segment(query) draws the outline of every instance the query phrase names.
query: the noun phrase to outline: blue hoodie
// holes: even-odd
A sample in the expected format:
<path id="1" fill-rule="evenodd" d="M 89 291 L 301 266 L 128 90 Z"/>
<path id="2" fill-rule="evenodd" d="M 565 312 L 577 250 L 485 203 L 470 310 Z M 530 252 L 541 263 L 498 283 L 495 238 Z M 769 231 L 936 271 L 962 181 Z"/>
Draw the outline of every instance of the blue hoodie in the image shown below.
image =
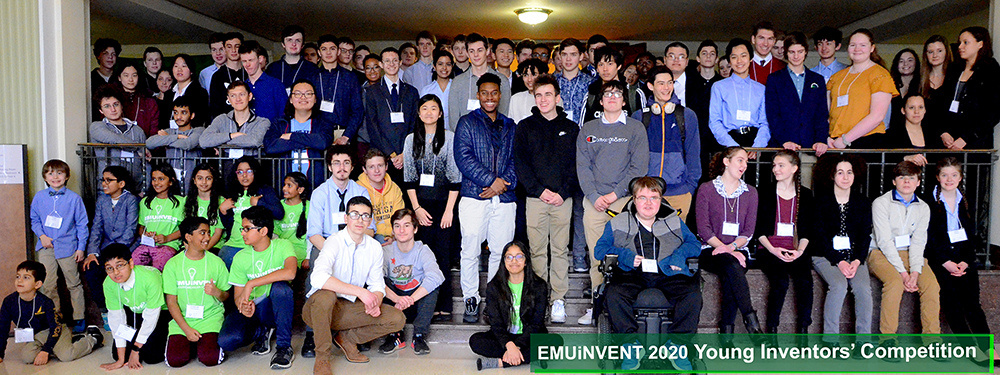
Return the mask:
<path id="1" fill-rule="evenodd" d="M 666 183 L 665 196 L 682 195 L 686 193 L 694 193 L 698 185 L 698 181 L 702 173 L 700 154 L 701 149 L 697 114 L 691 108 L 684 108 L 685 124 L 686 135 L 682 144 L 681 140 L 680 129 L 676 122 L 675 113 L 682 108 L 675 95 L 670 101 L 676 105 L 674 113 L 657 115 L 652 113 L 651 106 L 632 114 L 633 118 L 642 121 L 644 113 L 650 112 L 650 123 L 646 125 L 647 135 L 650 153 L 648 175 L 662 177 Z"/>

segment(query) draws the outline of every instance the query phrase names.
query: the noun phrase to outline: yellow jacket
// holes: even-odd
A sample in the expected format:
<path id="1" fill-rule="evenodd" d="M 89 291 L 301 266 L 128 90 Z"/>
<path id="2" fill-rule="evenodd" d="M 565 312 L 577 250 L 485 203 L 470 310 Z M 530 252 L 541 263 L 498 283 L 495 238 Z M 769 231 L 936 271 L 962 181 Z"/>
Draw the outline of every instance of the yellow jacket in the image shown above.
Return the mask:
<path id="1" fill-rule="evenodd" d="M 357 182 L 368 190 L 373 206 L 373 219 L 376 228 L 375 232 L 384 236 L 393 236 L 392 227 L 390 219 L 395 211 L 404 208 L 403 194 L 401 189 L 397 184 L 393 183 L 388 174 L 385 175 L 384 182 L 384 186 L 381 192 L 372 187 L 372 185 L 366 174 L 361 174 Z"/>

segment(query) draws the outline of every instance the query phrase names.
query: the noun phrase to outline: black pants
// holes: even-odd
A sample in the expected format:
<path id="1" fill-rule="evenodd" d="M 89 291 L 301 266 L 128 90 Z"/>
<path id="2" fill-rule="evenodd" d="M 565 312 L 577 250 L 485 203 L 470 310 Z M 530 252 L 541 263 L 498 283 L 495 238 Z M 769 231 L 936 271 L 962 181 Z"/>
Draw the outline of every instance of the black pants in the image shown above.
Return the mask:
<path id="1" fill-rule="evenodd" d="M 940 265 L 931 264 L 931 269 L 935 274 L 941 288 L 941 309 L 953 333 L 958 334 L 989 334 L 990 331 L 985 314 L 980 303 L 980 288 L 978 272 L 974 265 L 967 268 L 966 274 L 960 277 L 953 276 Z"/>
<path id="2" fill-rule="evenodd" d="M 163 310 L 160 314 L 156 326 L 146 342 L 139 351 L 139 357 L 141 362 L 147 364 L 157 364 L 163 362 L 165 358 L 166 345 L 168 340 L 168 323 L 173 319 L 167 310 Z M 111 351 L 114 362 L 119 359 L 115 341 L 112 337 Z M 138 324 L 130 321 L 133 319 L 127 319 L 127 323 L 132 323 L 138 332 L 142 324 L 141 314 L 135 315 Z M 126 348 L 125 353 L 125 362 L 127 362 L 132 352 L 132 348 Z M 133 315 L 129 308 L 125 307 L 126 314 L 127 318 L 131 318 Z"/>
<path id="3" fill-rule="evenodd" d="M 808 327 L 812 322 L 811 314 L 813 303 L 813 284 L 811 256 L 803 255 L 792 262 L 787 263 L 779 259 L 765 249 L 761 249 L 757 252 L 762 270 L 767 277 L 770 285 L 768 297 L 766 327 L 775 329 L 779 326 L 781 313 L 789 285 L 789 278 L 794 285 L 798 327 Z"/>
<path id="4" fill-rule="evenodd" d="M 506 342 L 502 342 L 499 338 L 490 331 L 474 333 L 469 340 L 469 344 L 473 352 L 484 357 L 491 358 L 502 358 L 506 350 Z M 530 344 L 519 348 L 524 360 L 525 365 L 530 362 Z M 511 339 L 518 339 L 526 334 L 512 335 Z M 505 364 L 505 366 L 513 366 L 510 364 Z"/>
<path id="5" fill-rule="evenodd" d="M 744 315 L 754 312 L 751 301 L 748 283 L 746 277 L 746 268 L 742 267 L 737 259 L 731 255 L 727 254 L 712 255 L 713 248 L 709 248 L 702 251 L 700 258 L 700 267 L 717 275 L 720 280 L 722 298 L 719 325 L 734 325 L 738 308 Z"/>
<path id="6" fill-rule="evenodd" d="M 439 226 L 447 204 L 447 200 L 434 200 L 421 198 L 419 202 L 422 208 L 426 209 L 433 218 L 431 227 L 420 226 L 415 238 L 421 241 L 429 247 L 435 255 L 437 263 L 444 276 L 444 281 L 438 289 L 437 304 L 435 311 L 446 312 L 453 312 L 453 298 L 451 265 L 457 251 L 454 245 L 454 233 L 458 227 L 457 214 L 453 215 L 454 219 L 451 227 L 443 229 Z M 455 207 L 457 208 L 457 201 Z"/>
<path id="7" fill-rule="evenodd" d="M 674 309 L 673 321 L 670 327 L 670 333 L 695 333 L 698 326 L 702 304 L 702 298 L 698 278 L 683 276 L 667 276 L 660 274 L 645 274 L 637 275 L 631 272 L 629 277 L 623 277 L 621 281 L 615 279 L 609 286 L 605 295 L 605 299 L 610 319 L 612 333 L 637 333 L 638 326 L 634 313 L 634 307 L 636 299 L 640 292 L 648 288 L 655 288 L 661 290 Z"/>

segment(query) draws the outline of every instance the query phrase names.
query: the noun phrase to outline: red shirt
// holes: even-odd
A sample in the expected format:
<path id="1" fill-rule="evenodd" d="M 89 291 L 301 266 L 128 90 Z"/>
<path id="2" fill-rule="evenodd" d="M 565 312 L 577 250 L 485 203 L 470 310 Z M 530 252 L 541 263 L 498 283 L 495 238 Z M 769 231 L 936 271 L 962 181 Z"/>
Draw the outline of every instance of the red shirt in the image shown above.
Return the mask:
<path id="1" fill-rule="evenodd" d="M 766 84 L 768 75 L 774 72 L 779 71 L 785 68 L 786 64 L 782 61 L 776 58 L 772 57 L 770 61 L 765 65 L 761 65 L 757 63 L 756 59 L 752 60 L 749 74 L 750 78 L 762 84 Z"/>

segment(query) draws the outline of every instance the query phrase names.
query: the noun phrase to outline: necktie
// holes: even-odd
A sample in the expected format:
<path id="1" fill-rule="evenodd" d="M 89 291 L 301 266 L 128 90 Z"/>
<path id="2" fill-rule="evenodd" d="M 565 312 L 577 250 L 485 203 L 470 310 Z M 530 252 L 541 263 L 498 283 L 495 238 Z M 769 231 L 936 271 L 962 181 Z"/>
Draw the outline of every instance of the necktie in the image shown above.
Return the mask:
<path id="1" fill-rule="evenodd" d="M 400 99 L 396 83 L 394 83 L 391 90 L 390 94 L 392 105 L 391 111 L 395 111 L 396 108 L 399 108 L 399 101 Z"/>
<path id="2" fill-rule="evenodd" d="M 338 195 L 340 200 L 339 207 L 339 212 L 344 213 L 346 210 L 346 206 L 345 197 L 347 192 L 346 191 L 342 192 L 335 190 Z M 339 224 L 338 226 L 338 230 L 343 230 L 346 226 L 346 224 Z"/>

